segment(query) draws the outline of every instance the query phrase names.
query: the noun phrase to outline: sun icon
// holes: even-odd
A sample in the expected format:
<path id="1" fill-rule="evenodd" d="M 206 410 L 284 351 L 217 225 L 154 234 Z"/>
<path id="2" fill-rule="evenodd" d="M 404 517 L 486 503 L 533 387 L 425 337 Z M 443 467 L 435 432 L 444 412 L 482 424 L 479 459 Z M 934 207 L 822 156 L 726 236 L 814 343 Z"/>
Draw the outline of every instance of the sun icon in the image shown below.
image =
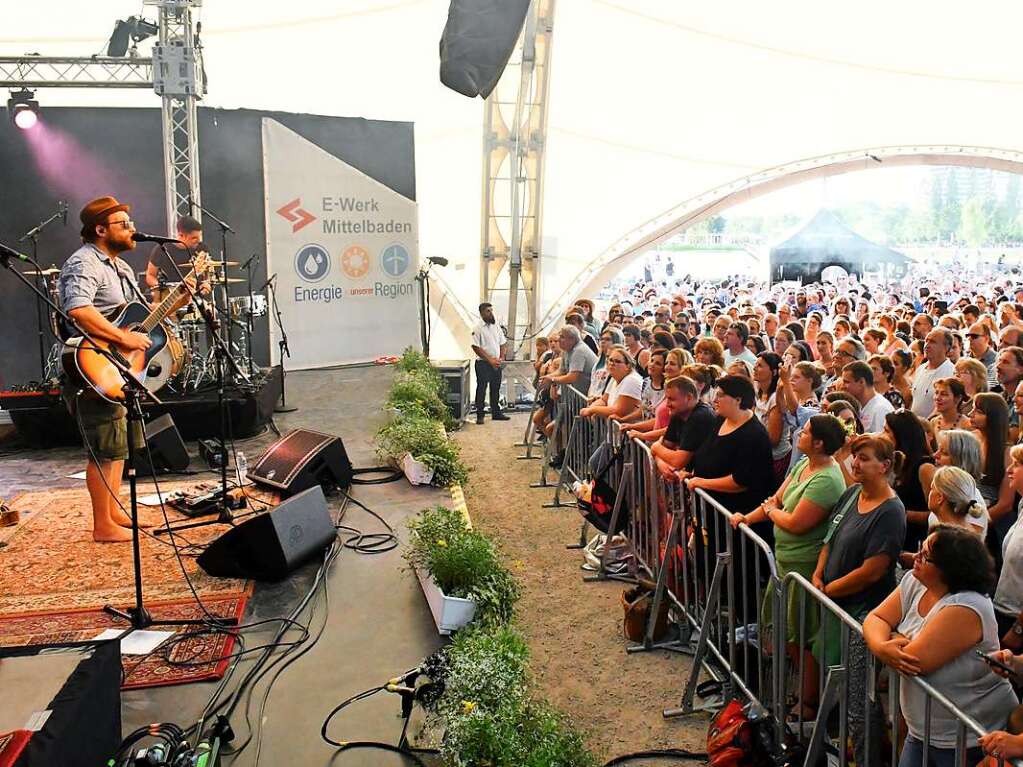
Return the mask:
<path id="1" fill-rule="evenodd" d="M 341 260 L 341 264 L 345 274 L 352 278 L 359 278 L 364 276 L 368 272 L 370 265 L 369 252 L 360 246 L 354 245 L 344 250 Z"/>

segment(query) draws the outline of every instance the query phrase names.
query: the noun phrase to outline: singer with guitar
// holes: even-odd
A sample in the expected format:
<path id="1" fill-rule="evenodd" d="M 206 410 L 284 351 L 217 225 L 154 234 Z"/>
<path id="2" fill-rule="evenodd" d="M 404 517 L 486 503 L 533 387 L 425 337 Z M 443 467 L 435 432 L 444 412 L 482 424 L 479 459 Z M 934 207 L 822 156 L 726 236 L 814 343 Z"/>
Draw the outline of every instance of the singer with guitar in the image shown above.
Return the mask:
<path id="1" fill-rule="evenodd" d="M 122 355 L 144 379 L 145 355 L 155 341 L 144 324 L 127 326 L 110 321 L 114 314 L 127 305 L 148 305 L 138 287 L 132 269 L 120 256 L 135 247 L 135 227 L 128 214 L 129 206 L 111 197 L 101 197 L 88 203 L 80 212 L 82 246 L 69 257 L 61 269 L 58 284 L 63 310 L 96 342 Z M 131 540 L 131 520 L 120 507 L 117 501 L 128 444 L 126 409 L 117 402 L 119 391 L 108 384 L 106 391 L 89 377 L 90 366 L 98 368 L 104 358 L 83 342 L 77 347 L 69 347 L 79 363 L 78 373 L 86 374 L 79 381 L 67 376 L 63 386 L 64 396 L 72 416 L 79 420 L 91 451 L 86 469 L 86 481 L 93 512 L 93 539 L 98 542 L 126 542 Z M 195 290 L 195 278 L 189 275 L 181 292 L 168 302 L 176 309 L 189 300 L 188 292 Z M 134 447 L 144 449 L 144 436 L 137 430 L 132 436 Z"/>

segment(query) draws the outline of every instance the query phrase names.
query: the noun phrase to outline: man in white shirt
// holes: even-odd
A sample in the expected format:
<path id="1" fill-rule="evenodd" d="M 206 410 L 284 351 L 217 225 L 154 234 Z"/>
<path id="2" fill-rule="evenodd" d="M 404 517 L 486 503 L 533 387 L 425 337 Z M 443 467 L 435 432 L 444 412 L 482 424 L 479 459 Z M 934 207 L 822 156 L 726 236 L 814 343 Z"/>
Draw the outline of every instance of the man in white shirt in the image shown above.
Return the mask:
<path id="1" fill-rule="evenodd" d="M 883 432 L 886 414 L 895 411 L 892 405 L 885 397 L 875 392 L 873 372 L 868 363 L 861 361 L 854 361 L 844 366 L 842 373 L 842 387 L 845 392 L 853 396 L 861 404 L 860 419 L 866 433 L 878 433 Z"/>
<path id="2" fill-rule="evenodd" d="M 508 416 L 502 413 L 499 400 L 502 367 L 507 343 L 507 339 L 501 326 L 496 322 L 491 303 L 486 302 L 479 304 L 479 311 L 482 321 L 472 332 L 472 349 L 478 358 L 475 362 L 476 385 L 475 404 L 477 425 L 484 422 L 484 400 L 486 392 L 489 387 L 492 420 L 509 420 Z"/>
<path id="3" fill-rule="evenodd" d="M 742 360 L 748 363 L 751 369 L 756 363 L 756 356 L 745 346 L 749 336 L 749 327 L 745 322 L 740 320 L 730 324 L 725 334 L 723 343 L 725 348 L 724 354 L 725 370 L 736 360 Z"/>
<path id="4" fill-rule="evenodd" d="M 950 331 L 942 327 L 937 327 L 928 332 L 924 341 L 924 353 L 926 360 L 917 370 L 913 378 L 912 393 L 912 412 L 922 418 L 928 418 L 934 411 L 934 382 L 942 378 L 955 376 L 955 367 L 948 357 L 948 353 L 953 343 Z"/>

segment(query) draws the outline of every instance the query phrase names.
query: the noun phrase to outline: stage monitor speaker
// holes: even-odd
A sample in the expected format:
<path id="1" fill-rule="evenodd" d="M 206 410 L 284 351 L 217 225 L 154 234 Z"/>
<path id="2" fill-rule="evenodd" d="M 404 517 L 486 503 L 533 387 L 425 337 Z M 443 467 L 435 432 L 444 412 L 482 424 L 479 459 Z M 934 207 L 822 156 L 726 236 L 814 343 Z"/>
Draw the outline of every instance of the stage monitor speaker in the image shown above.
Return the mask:
<path id="1" fill-rule="evenodd" d="M 164 414 L 145 425 L 145 437 L 148 450 L 135 451 L 136 476 L 152 476 L 153 472 L 150 467 L 150 454 L 152 461 L 152 468 L 158 474 L 183 472 L 188 468 L 190 461 L 187 450 L 180 434 L 170 414 Z"/>
<path id="2" fill-rule="evenodd" d="M 530 0 L 451 0 L 447 20 L 440 42 L 440 79 L 445 86 L 471 98 L 478 96 L 486 99 L 497 84 L 515 48 L 530 5 Z"/>
<path id="3" fill-rule="evenodd" d="M 207 547 L 197 560 L 204 571 L 213 576 L 247 578 L 264 581 L 278 581 L 307 561 L 321 553 L 335 539 L 336 531 L 321 487 L 314 486 L 284 501 L 269 512 L 253 517 L 230 529 Z"/>
<path id="4" fill-rule="evenodd" d="M 341 439 L 335 436 L 304 429 L 297 429 L 284 436 L 270 446 L 248 470 L 247 475 L 252 481 L 278 490 L 285 496 L 303 491 L 316 485 L 346 489 L 351 485 L 353 469 Z"/>

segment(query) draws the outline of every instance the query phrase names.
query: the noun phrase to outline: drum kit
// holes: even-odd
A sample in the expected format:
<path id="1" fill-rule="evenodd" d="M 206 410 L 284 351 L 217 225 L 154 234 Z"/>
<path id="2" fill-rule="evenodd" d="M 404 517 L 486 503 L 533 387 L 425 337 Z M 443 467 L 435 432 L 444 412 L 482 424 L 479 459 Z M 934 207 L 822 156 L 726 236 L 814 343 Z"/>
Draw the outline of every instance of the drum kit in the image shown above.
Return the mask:
<path id="1" fill-rule="evenodd" d="M 167 346 L 152 359 L 148 373 L 154 391 L 166 386 L 181 393 L 193 392 L 216 381 L 215 345 L 208 337 L 208 325 L 193 304 L 189 302 L 164 322 L 168 337 Z M 213 261 L 206 277 L 213 287 L 212 300 L 219 321 L 229 323 L 224 339 L 230 338 L 229 351 L 240 369 L 253 370 L 252 349 L 253 319 L 268 315 L 268 298 L 263 292 L 253 293 L 251 284 L 247 279 L 229 276 L 223 271 L 241 266 L 237 261 Z M 59 269 L 50 268 L 39 271 L 26 271 L 25 275 L 35 277 L 43 283 L 46 292 L 56 305 L 60 305 L 58 282 Z M 54 343 L 45 361 L 45 380 L 55 378 L 60 374 L 63 343 Z M 158 303 L 181 283 L 162 280 L 150 292 L 152 303 Z M 61 322 L 56 312 L 49 310 L 49 328 L 58 340 L 65 336 L 60 327 Z M 249 293 L 239 296 L 227 296 L 228 286 L 248 282 Z M 191 263 L 179 264 L 184 269 L 191 268 Z M 139 284 L 143 284 L 144 273 L 140 275 Z"/>

